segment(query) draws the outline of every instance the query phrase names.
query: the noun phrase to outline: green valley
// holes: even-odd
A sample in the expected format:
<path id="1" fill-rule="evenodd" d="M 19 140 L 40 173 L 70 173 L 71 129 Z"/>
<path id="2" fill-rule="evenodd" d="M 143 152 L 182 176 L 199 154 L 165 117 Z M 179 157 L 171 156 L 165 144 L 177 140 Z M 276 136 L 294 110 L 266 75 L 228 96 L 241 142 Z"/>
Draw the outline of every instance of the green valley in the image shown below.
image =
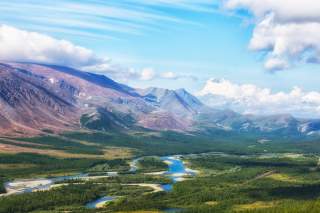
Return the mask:
<path id="1" fill-rule="evenodd" d="M 318 198 L 320 171 L 318 164 L 320 154 L 317 148 L 316 140 L 301 141 L 285 140 L 270 141 L 266 143 L 260 143 L 258 136 L 250 135 L 240 137 L 236 134 L 196 135 L 189 135 L 171 132 L 132 132 L 128 134 L 95 131 L 66 133 L 62 135 L 50 135 L 32 138 L 17 138 L 13 139 L 3 138 L 1 144 L 22 148 L 11 152 L 0 154 L 1 192 L 4 192 L 4 183 L 15 180 L 38 178 L 47 178 L 87 173 L 89 178 L 61 180 L 56 187 L 49 190 L 26 193 L 0 197 L 0 212 L 59 212 L 63 211 L 74 212 L 109 212 L 164 211 L 171 210 L 175 212 L 271 212 L 284 211 L 293 212 L 302 208 L 313 212 L 318 204 Z M 187 176 L 173 184 L 172 190 L 164 191 L 155 189 L 162 184 L 172 184 L 172 180 L 159 172 L 168 170 L 168 164 L 160 156 L 181 155 L 185 165 L 198 172 L 194 175 Z M 107 202 L 103 208 L 89 209 L 85 207 L 87 203 L 106 195 L 118 198 L 113 201 Z M 139 159 L 136 171 L 130 171 L 132 159 Z M 104 176 L 108 172 L 118 173 L 108 177 Z"/>

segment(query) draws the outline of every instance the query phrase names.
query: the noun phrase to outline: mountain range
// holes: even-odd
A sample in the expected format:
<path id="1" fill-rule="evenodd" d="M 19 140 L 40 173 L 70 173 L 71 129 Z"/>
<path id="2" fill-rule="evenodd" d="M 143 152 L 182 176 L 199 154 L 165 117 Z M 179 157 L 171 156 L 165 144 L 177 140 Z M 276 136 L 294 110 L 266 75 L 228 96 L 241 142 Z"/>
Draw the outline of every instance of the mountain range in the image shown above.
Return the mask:
<path id="1" fill-rule="evenodd" d="M 137 89 L 116 82 L 105 76 L 66 67 L 31 63 L 3 62 L 0 65 L 0 131 L 2 135 L 14 136 L 21 135 L 36 135 L 45 132 L 51 132 L 55 133 L 85 129 L 108 131 L 108 130 L 149 129 L 159 131 L 175 131 L 192 133 L 204 131 L 211 129 L 249 133 L 307 136 L 320 134 L 320 120 L 304 119 L 297 119 L 290 115 L 257 116 L 253 115 L 244 115 L 228 110 L 218 110 L 208 107 L 184 89 L 173 90 L 158 88 Z"/>

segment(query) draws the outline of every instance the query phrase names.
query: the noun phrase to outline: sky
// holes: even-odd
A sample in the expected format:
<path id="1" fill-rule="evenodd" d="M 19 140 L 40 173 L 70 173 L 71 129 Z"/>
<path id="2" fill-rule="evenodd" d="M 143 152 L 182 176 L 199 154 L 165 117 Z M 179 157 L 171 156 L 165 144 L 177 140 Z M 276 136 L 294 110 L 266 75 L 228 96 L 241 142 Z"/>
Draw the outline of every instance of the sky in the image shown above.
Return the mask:
<path id="1" fill-rule="evenodd" d="M 0 5 L 0 60 L 37 62 L 70 66 L 92 72 L 102 73 L 118 81 L 134 87 L 146 87 L 153 86 L 173 89 L 184 88 L 201 97 L 211 97 L 209 102 L 216 107 L 227 107 L 245 113 L 271 114 L 276 113 L 290 113 L 304 117 L 320 117 L 319 65 L 320 57 L 320 4 L 312 0 L 158 0 L 59 0 L 55 1 L 33 0 L 1 0 Z M 283 106 L 293 106 L 284 110 Z M 240 89 L 241 94 L 233 92 Z"/>

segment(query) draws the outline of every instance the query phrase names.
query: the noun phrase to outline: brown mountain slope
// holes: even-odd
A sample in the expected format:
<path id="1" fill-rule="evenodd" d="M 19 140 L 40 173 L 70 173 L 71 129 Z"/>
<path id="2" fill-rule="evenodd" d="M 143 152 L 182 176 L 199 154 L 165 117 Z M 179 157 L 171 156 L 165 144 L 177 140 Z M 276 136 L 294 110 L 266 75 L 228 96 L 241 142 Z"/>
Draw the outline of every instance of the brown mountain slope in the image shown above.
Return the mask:
<path id="1" fill-rule="evenodd" d="M 32 134 L 42 129 L 51 129 L 56 130 L 67 129 L 71 129 L 74 124 L 78 109 L 74 105 L 72 99 L 69 99 L 63 95 L 58 95 L 59 93 L 64 94 L 71 93 L 65 88 L 61 87 L 59 91 L 53 92 L 48 84 L 42 76 L 34 75 L 32 73 L 16 69 L 8 65 L 0 64 L 0 119 L 1 117 L 0 128 L 1 132 L 8 133 L 12 132 L 28 134 Z"/>
<path id="2" fill-rule="evenodd" d="M 131 88 L 113 81 L 105 76 L 88 73 L 65 67 L 53 66 L 25 63 L 0 63 L 0 127 L 1 135 L 11 135 L 24 134 L 33 135 L 41 132 L 42 130 L 49 129 L 57 132 L 80 129 L 81 127 L 80 120 L 83 115 L 88 115 L 86 122 L 91 122 L 91 126 L 99 125 L 120 126 L 126 126 L 128 118 L 131 125 L 141 126 L 147 128 L 162 130 L 168 129 L 175 130 L 187 130 L 191 125 L 191 121 L 184 121 L 176 116 L 172 113 L 155 106 L 147 101 Z"/>

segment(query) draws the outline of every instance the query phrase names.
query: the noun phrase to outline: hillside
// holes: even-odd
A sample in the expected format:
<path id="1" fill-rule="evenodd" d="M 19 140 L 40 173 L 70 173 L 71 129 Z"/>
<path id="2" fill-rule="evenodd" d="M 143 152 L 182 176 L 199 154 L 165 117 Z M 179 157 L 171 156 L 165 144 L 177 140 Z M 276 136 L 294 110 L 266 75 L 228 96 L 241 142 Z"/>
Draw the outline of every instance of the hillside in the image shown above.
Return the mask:
<path id="1" fill-rule="evenodd" d="M 122 127 L 135 125 L 147 128 L 157 129 L 186 130 L 190 128 L 191 122 L 181 117 L 164 106 L 158 106 L 147 100 L 132 88 L 118 83 L 102 75 L 84 72 L 70 68 L 58 66 L 53 66 L 25 63 L 0 63 L 1 86 L 0 89 L 0 129 L 6 134 L 36 134 L 44 130 L 49 129 L 55 131 L 75 130 L 86 126 L 86 123 L 98 123 L 107 120 L 109 124 L 103 128 L 119 126 Z M 84 126 L 79 122 L 83 116 L 88 117 Z M 96 125 L 89 125 L 87 127 L 92 127 Z"/>
<path id="2" fill-rule="evenodd" d="M 319 135 L 320 129 L 319 120 L 305 119 L 297 119 L 290 115 L 259 116 L 255 115 L 244 115 L 228 110 L 217 110 L 207 107 L 194 96 L 183 89 L 173 90 L 158 88 L 137 89 L 116 82 L 105 76 L 60 66 L 25 63 L 0 63 L 0 129 L 3 135 L 15 136 L 20 135 L 36 135 L 49 132 L 57 133 L 85 129 L 99 130 L 106 131 L 111 130 L 115 131 L 145 129 L 160 131 L 197 132 L 206 132 L 216 130 L 230 132 L 250 133 L 265 136 L 274 135 L 288 137 Z"/>

